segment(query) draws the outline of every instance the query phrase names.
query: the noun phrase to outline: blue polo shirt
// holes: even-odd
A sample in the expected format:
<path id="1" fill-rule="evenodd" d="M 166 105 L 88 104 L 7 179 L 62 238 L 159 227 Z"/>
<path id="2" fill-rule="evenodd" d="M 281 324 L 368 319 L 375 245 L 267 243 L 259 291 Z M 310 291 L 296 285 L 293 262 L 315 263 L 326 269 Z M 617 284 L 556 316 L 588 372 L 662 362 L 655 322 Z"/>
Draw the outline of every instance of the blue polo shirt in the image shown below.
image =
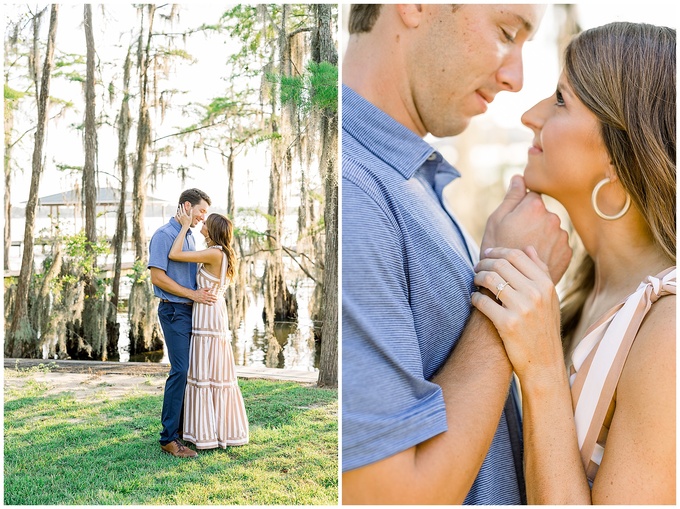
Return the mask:
<path id="1" fill-rule="evenodd" d="M 175 239 L 181 230 L 181 224 L 173 217 L 169 222 L 159 228 L 152 237 L 150 243 L 148 268 L 155 267 L 165 271 L 170 278 L 182 286 L 193 290 L 197 289 L 196 279 L 197 269 L 197 264 L 192 262 L 179 262 L 170 260 L 168 256 Z M 193 302 L 189 299 L 171 294 L 154 285 L 154 296 L 174 302 Z M 185 238 L 182 249 L 184 251 L 195 250 L 195 241 L 190 229 Z"/>
<path id="2" fill-rule="evenodd" d="M 358 468 L 401 452 L 447 430 L 445 407 L 441 388 L 430 380 L 447 359 L 461 335 L 471 310 L 470 295 L 473 290 L 473 265 L 478 257 L 477 249 L 441 201 L 443 187 L 459 176 L 458 172 L 421 138 L 366 101 L 347 86 L 342 88 L 342 425 L 343 471 Z M 516 424 L 511 431 L 504 411 L 489 452 L 465 502 L 469 504 L 520 504 L 518 450 L 513 454 L 512 443 L 518 444 L 520 429 Z M 511 423 L 519 422 L 514 414 Z"/>

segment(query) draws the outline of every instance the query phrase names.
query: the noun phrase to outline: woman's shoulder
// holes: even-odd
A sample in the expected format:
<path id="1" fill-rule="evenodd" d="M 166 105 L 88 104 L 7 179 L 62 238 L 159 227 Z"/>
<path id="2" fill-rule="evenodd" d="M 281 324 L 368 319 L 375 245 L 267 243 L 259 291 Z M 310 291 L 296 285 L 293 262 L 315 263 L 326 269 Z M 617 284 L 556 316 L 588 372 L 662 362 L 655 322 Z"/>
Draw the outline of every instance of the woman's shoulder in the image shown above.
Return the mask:
<path id="1" fill-rule="evenodd" d="M 630 352 L 633 357 L 646 361 L 651 356 L 657 355 L 669 347 L 675 349 L 676 329 L 676 313 L 675 266 L 666 269 L 655 276 L 645 279 L 647 296 L 649 309 L 645 314 Z M 652 295 L 648 294 L 651 289 Z"/>
<path id="2" fill-rule="evenodd" d="M 220 246 L 210 246 L 205 248 L 202 252 L 206 254 L 210 258 L 208 263 L 213 264 L 220 262 L 222 258 L 221 249 L 213 249 Z"/>
<path id="3" fill-rule="evenodd" d="M 646 393 L 649 395 L 649 391 L 658 392 L 666 392 L 670 386 L 675 386 L 675 376 L 676 366 L 675 362 L 676 342 L 676 294 L 671 294 L 659 298 L 651 307 L 642 323 L 632 346 L 622 373 L 618 392 Z"/>

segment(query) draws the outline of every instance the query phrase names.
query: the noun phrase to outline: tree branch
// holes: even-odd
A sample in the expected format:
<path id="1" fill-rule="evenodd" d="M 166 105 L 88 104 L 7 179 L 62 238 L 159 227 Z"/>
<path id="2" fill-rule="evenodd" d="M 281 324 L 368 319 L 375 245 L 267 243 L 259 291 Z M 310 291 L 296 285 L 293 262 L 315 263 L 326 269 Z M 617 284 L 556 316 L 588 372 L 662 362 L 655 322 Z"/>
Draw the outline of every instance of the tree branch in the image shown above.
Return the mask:
<path id="1" fill-rule="evenodd" d="M 289 33 L 288 36 L 289 39 L 301 32 L 311 32 L 313 28 L 309 27 L 302 27 L 298 29 L 297 29 L 292 32 Z"/>
<path id="2" fill-rule="evenodd" d="M 10 146 L 10 148 L 13 148 L 24 136 L 37 128 L 37 126 L 35 126 L 30 128 L 20 135 Z M 54 120 L 54 119 L 58 117 L 63 113 L 63 108 L 61 111 L 48 119 L 48 121 Z"/>
<path id="3" fill-rule="evenodd" d="M 281 246 L 281 247 L 295 262 L 306 275 L 316 283 L 318 283 L 318 282 L 308 271 L 296 258 L 291 252 L 289 249 L 282 245 Z"/>
<path id="4" fill-rule="evenodd" d="M 298 261 L 295 255 L 303 256 L 308 260 L 314 265 L 316 265 L 306 254 L 302 253 L 298 253 L 293 250 L 281 245 L 281 247 L 300 268 L 308 277 L 318 284 L 319 282 L 315 277 L 311 275 L 307 269 Z M 271 252 L 275 250 L 271 249 L 261 249 L 244 255 L 244 257 L 249 257 L 261 252 Z M 265 235 L 272 238 L 276 238 L 265 233 Z"/>
<path id="5" fill-rule="evenodd" d="M 191 129 L 185 130 L 160 137 L 153 140 L 152 143 L 154 143 L 163 139 L 176 136 L 179 136 L 204 129 L 212 127 L 226 123 L 224 122 L 216 122 L 216 123 L 208 125 L 198 127 Z"/>

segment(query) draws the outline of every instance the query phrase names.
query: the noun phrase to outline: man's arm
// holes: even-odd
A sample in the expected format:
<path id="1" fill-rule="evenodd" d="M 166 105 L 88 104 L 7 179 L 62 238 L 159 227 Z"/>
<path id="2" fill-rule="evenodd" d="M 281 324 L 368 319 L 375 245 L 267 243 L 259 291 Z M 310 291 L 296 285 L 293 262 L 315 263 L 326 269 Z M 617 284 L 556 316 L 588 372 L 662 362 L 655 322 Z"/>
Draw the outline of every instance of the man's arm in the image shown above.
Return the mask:
<path id="1" fill-rule="evenodd" d="M 453 353 L 432 381 L 441 386 L 446 407 L 448 431 L 386 459 L 343 473 L 343 504 L 461 504 L 472 486 L 493 439 L 507 395 L 511 374 L 511 368 L 495 328 L 481 313 L 474 311 Z"/>
<path id="2" fill-rule="evenodd" d="M 473 311 L 458 344 L 449 358 L 432 381 L 441 386 L 445 403 L 448 430 L 386 459 L 343 473 L 343 504 L 432 504 L 436 503 L 461 504 L 472 486 L 493 439 L 507 395 L 511 374 L 511 367 L 495 327 L 477 311 Z M 559 228 L 559 219 L 553 214 L 548 213 L 538 195 L 527 195 L 522 178 L 515 177 L 504 201 L 489 219 L 485 236 L 487 246 L 535 246 L 542 259 L 549 260 L 555 276 L 559 279 L 566 268 L 571 252 L 567 244 L 567 235 Z"/>
<path id="3" fill-rule="evenodd" d="M 189 289 L 180 285 L 168 276 L 166 272 L 159 268 L 155 267 L 150 267 L 151 277 L 152 284 L 160 288 L 164 291 L 182 297 L 187 298 L 196 302 L 206 304 L 211 304 L 217 301 L 216 296 L 207 289 L 203 288 L 196 290 Z"/>

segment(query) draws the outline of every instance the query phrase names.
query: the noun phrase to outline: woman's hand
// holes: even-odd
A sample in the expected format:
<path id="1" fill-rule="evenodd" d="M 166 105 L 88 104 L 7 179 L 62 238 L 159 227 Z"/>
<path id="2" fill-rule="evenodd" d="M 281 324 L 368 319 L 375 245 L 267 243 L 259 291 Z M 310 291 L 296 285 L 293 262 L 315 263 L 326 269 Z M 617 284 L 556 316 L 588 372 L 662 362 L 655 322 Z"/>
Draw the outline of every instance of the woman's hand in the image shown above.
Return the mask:
<path id="1" fill-rule="evenodd" d="M 494 248 L 486 252 L 487 257 L 476 264 L 474 281 L 476 285 L 487 289 L 496 296 L 496 300 L 478 292 L 472 293 L 472 304 L 492 321 L 500 335 L 509 358 L 517 375 L 524 384 L 526 379 L 532 380 L 556 373 L 555 369 L 565 370 L 560 334 L 560 315 L 559 300 L 547 265 L 540 260 L 534 247 L 528 247 L 525 252 L 516 249 Z"/>
<path id="2" fill-rule="evenodd" d="M 181 226 L 191 226 L 193 219 L 193 210 L 189 208 L 188 214 L 185 210 L 183 204 L 179 204 L 175 218 L 179 222 Z"/>

